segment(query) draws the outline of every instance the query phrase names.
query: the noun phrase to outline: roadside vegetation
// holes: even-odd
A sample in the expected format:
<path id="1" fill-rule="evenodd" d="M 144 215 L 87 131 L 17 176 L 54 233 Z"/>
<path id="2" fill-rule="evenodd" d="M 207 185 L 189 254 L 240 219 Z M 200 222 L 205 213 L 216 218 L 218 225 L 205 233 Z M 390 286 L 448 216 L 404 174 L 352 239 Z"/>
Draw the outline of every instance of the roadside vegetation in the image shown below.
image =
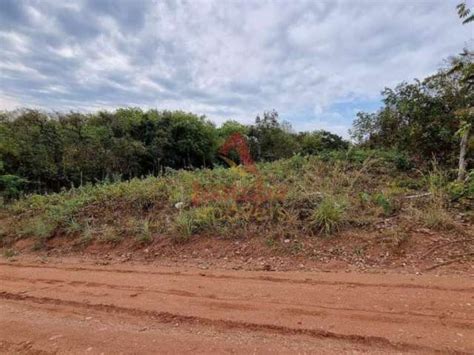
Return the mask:
<path id="1" fill-rule="evenodd" d="M 394 233 L 422 228 L 450 231 L 460 234 L 469 233 L 456 217 L 461 212 L 463 221 L 473 222 L 474 179 L 470 178 L 466 186 L 450 180 L 435 164 L 426 174 L 410 167 L 405 157 L 391 151 L 350 149 L 346 152 L 334 152 L 321 156 L 298 156 L 269 163 L 259 163 L 253 171 L 244 166 L 228 168 L 201 169 L 196 171 L 168 170 L 163 176 L 84 186 L 46 195 L 31 195 L 14 202 L 2 213 L 1 234 L 4 247 L 21 238 L 35 238 L 34 248 L 41 249 L 51 237 L 68 238 L 77 248 L 93 242 L 115 244 L 127 239 L 143 245 L 165 238 L 182 244 L 194 236 L 230 239 L 258 236 L 268 239 L 291 239 L 308 236 L 325 238 L 349 230 L 375 230 L 378 224 L 390 219 Z"/>
<path id="2" fill-rule="evenodd" d="M 29 109 L 0 113 L 0 243 L 8 255 L 12 253 L 10 246 L 20 239 L 31 238 L 35 240 L 34 249 L 41 249 L 53 238 L 65 238 L 78 248 L 94 243 L 118 244 L 126 240 L 143 246 L 165 238 L 180 244 L 198 236 L 226 239 L 260 237 L 271 247 L 275 240 L 296 239 L 300 236 L 315 237 L 343 236 L 347 231 L 370 231 L 389 224 L 384 233 L 401 245 L 413 230 L 425 229 L 448 232 L 457 236 L 472 235 L 474 199 L 474 142 L 472 131 L 474 120 L 474 54 L 468 48 L 450 59 L 434 76 L 383 90 L 383 106 L 375 113 L 358 113 L 351 130 L 352 142 L 326 131 L 296 132 L 273 111 L 264 112 L 251 126 L 228 120 L 218 128 L 204 117 L 189 113 L 125 108 L 113 112 L 81 113 L 47 113 Z M 472 22 L 472 16 L 466 6 L 461 4 L 458 8 L 460 17 L 467 23 Z"/>

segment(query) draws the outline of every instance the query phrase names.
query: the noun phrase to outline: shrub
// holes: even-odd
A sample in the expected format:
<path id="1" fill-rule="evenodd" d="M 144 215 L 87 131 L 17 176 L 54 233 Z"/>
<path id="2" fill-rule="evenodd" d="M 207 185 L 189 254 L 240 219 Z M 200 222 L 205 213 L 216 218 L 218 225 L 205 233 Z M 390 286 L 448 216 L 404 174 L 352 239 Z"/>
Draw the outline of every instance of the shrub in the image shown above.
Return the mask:
<path id="1" fill-rule="evenodd" d="M 345 205 L 342 201 L 331 196 L 326 196 L 328 197 L 324 197 L 322 201 L 312 214 L 311 219 L 311 224 L 324 234 L 330 234 L 339 230 L 339 229 L 344 222 Z"/>
<path id="2" fill-rule="evenodd" d="M 27 182 L 27 180 L 18 176 L 14 175 L 0 175 L 0 197 L 7 201 L 18 198 L 22 192 L 24 187 Z"/>
<path id="3" fill-rule="evenodd" d="M 56 228 L 56 224 L 47 219 L 39 217 L 31 218 L 27 224 L 23 226 L 20 232 L 21 235 L 30 236 L 36 237 L 43 240 L 49 238 L 53 233 Z"/>
<path id="4" fill-rule="evenodd" d="M 374 202 L 380 207 L 381 207 L 385 216 L 388 216 L 392 214 L 394 209 L 392 202 L 382 193 L 377 193 L 373 198 Z"/>
<path id="5" fill-rule="evenodd" d="M 182 238 L 186 239 L 192 235 L 201 232 L 211 229 L 215 225 L 216 219 L 216 210 L 212 207 L 198 207 L 192 209 L 188 211 L 183 211 L 178 214 L 175 221 L 176 230 Z"/>
<path id="6" fill-rule="evenodd" d="M 150 243 L 152 240 L 152 234 L 150 230 L 149 221 L 147 220 L 143 220 L 138 223 L 137 229 L 137 233 L 136 238 L 139 243 L 146 244 Z"/>
<path id="7" fill-rule="evenodd" d="M 453 219 L 451 215 L 443 208 L 435 205 L 432 205 L 422 211 L 421 215 L 421 219 L 424 225 L 429 228 L 440 230 L 450 230 L 456 228 L 456 224 Z"/>
<path id="8" fill-rule="evenodd" d="M 447 191 L 451 200 L 458 201 L 464 199 L 474 199 L 474 170 L 471 170 L 466 180 L 464 181 L 456 181 L 450 182 L 447 186 Z"/>

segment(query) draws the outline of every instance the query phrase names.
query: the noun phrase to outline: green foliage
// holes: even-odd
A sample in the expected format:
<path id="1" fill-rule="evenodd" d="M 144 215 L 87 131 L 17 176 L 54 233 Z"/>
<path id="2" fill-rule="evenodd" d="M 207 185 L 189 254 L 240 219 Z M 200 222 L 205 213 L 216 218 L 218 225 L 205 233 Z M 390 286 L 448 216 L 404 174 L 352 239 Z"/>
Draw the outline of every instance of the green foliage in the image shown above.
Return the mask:
<path id="1" fill-rule="evenodd" d="M 344 202 L 340 199 L 336 198 L 332 196 L 325 196 L 311 216 L 311 224 L 319 230 L 325 234 L 330 234 L 334 232 L 338 231 L 344 222 L 344 215 L 346 207 Z"/>
<path id="2" fill-rule="evenodd" d="M 374 202 L 380 207 L 383 209 L 384 216 L 388 216 L 392 214 L 394 209 L 393 205 L 389 198 L 384 195 L 385 194 L 379 193 L 373 197 Z"/>
<path id="3" fill-rule="evenodd" d="M 471 200 L 471 204 L 474 199 L 474 168 L 468 175 L 467 179 L 464 181 L 453 181 L 448 183 L 446 188 L 450 199 L 453 201 Z"/>
<path id="4" fill-rule="evenodd" d="M 52 236 L 53 233 L 57 227 L 55 223 L 51 221 L 46 218 L 39 217 L 35 217 L 28 220 L 19 233 L 21 235 L 34 237 L 42 241 Z"/>
<path id="5" fill-rule="evenodd" d="M 137 233 L 136 238 L 139 243 L 143 244 L 147 244 L 151 242 L 152 240 L 152 234 L 150 230 L 149 220 L 142 220 L 144 221 L 139 221 L 137 228 Z"/>
<path id="6" fill-rule="evenodd" d="M 458 158 L 459 142 L 460 138 L 456 133 L 461 126 L 461 122 L 466 120 L 466 114 L 460 113 L 471 112 L 474 99 L 474 54 L 466 50 L 461 54 L 452 58 L 448 66 L 440 69 L 438 73 L 421 81 L 417 80 L 413 83 L 402 83 L 394 88 L 387 88 L 382 92 L 384 105 L 380 110 L 374 113 L 358 113 L 351 132 L 353 138 L 364 147 L 390 149 L 405 153 L 415 158 L 420 165 L 431 160 L 433 157 L 447 166 L 455 167 Z M 406 166 L 405 159 L 399 161 L 401 167 Z M 468 160 L 468 166 L 473 164 L 472 155 Z M 472 121 L 473 115 L 468 115 Z"/>
<path id="7" fill-rule="evenodd" d="M 218 129 L 204 117 L 180 111 L 162 111 L 152 110 L 144 111 L 138 108 L 125 108 L 111 112 L 103 111 L 91 114 L 84 114 L 75 112 L 64 114 L 48 114 L 34 110 L 23 110 L 11 112 L 0 112 L 0 174 L 0 191 L 5 200 L 17 198 L 23 193 L 33 192 L 38 193 L 57 192 L 64 188 L 81 187 L 90 184 L 127 180 L 150 175 L 157 176 L 171 170 L 206 168 L 222 164 L 218 151 L 232 133 L 241 133 L 249 142 L 254 161 L 271 161 L 289 157 L 297 153 L 306 154 L 317 154 L 320 150 L 343 149 L 348 145 L 341 138 L 328 132 L 320 131 L 306 136 L 294 133 L 288 123 L 280 122 L 276 112 L 265 112 L 263 119 L 257 118 L 255 125 L 244 125 L 234 121 L 227 121 Z M 231 150 L 229 158 L 238 163 L 240 156 Z M 307 143 L 302 151 L 301 141 L 305 139 Z"/>
<path id="8" fill-rule="evenodd" d="M 278 159 L 290 157 L 299 151 L 299 146 L 296 135 L 292 131 L 291 126 L 287 122 L 280 123 L 278 113 L 274 110 L 270 112 L 264 112 L 263 118 L 257 117 L 254 125 L 250 127 L 249 134 L 250 139 L 249 140 L 251 152 L 255 160 L 262 161 L 273 161 Z"/>
<path id="9" fill-rule="evenodd" d="M 17 198 L 20 196 L 23 189 L 27 182 L 27 180 L 18 176 L 14 175 L 0 175 L 0 197 L 7 201 Z"/>
<path id="10" fill-rule="evenodd" d="M 186 239 L 192 235 L 212 229 L 216 222 L 216 212 L 215 208 L 211 207 L 198 207 L 187 211 L 183 211 L 178 214 L 176 218 L 175 223 L 176 229 L 182 239 Z"/>
<path id="11" fill-rule="evenodd" d="M 302 154 L 307 155 L 315 155 L 324 151 L 340 150 L 344 150 L 348 149 L 349 145 L 347 141 L 344 141 L 341 137 L 324 130 L 320 130 L 309 133 L 302 133 L 299 137 L 301 146 L 301 150 Z"/>
<path id="12" fill-rule="evenodd" d="M 463 1 L 457 5 L 458 14 L 461 19 L 463 20 L 463 24 L 467 24 L 474 21 L 474 13 L 467 5 L 466 1 Z"/>
<path id="13" fill-rule="evenodd" d="M 394 152 L 353 150 L 323 156 L 296 155 L 288 159 L 257 164 L 253 172 L 242 167 L 168 171 L 163 176 L 87 185 L 45 195 L 27 195 L 3 209 L 0 215 L 2 246 L 19 237 L 36 238 L 38 248 L 44 247 L 49 237 L 69 237 L 78 246 L 85 246 L 93 241 L 118 244 L 128 237 L 141 244 L 150 243 L 154 234 L 186 242 L 194 234 L 228 238 L 257 235 L 272 239 L 268 244 L 273 246 L 279 239 L 316 233 L 331 234 L 349 224 L 354 228 L 365 228 L 389 216 L 398 221 L 407 220 L 416 225 L 439 229 L 456 226 L 449 210 L 452 206 L 461 206 L 464 210 L 472 208 L 472 178 L 460 184 L 449 182 L 450 172 L 435 164 L 429 174 L 424 175 L 417 171 L 403 171 L 397 168 Z M 422 198 L 405 198 L 411 195 L 422 195 Z"/>

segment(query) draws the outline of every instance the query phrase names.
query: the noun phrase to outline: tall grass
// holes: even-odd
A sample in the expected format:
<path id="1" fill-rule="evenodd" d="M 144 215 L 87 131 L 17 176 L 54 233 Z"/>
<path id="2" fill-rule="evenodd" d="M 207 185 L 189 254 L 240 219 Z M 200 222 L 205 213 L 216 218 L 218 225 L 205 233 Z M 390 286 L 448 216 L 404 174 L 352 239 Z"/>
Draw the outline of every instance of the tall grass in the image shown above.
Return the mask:
<path id="1" fill-rule="evenodd" d="M 365 153 L 348 152 L 343 156 L 307 157 L 299 156 L 270 163 L 257 164 L 256 172 L 250 172 L 241 167 L 206 169 L 192 171 L 168 171 L 163 177 L 150 177 L 119 182 L 88 185 L 54 194 L 27 196 L 4 208 L 0 218 L 2 239 L 13 239 L 25 237 L 37 237 L 41 245 L 53 236 L 77 238 L 79 244 L 85 245 L 95 240 L 110 243 L 118 243 L 131 236 L 140 244 L 151 243 L 157 235 L 184 241 L 196 235 L 207 235 L 225 237 L 244 237 L 250 235 L 262 235 L 269 237 L 306 235 L 326 235 L 342 232 L 346 228 L 372 228 L 379 221 L 386 218 L 399 219 L 411 224 L 436 229 L 452 225 L 448 174 L 435 165 L 429 174 L 422 175 L 413 170 L 400 169 L 393 159 L 373 152 Z M 410 200 L 404 196 L 429 192 L 429 197 Z"/>

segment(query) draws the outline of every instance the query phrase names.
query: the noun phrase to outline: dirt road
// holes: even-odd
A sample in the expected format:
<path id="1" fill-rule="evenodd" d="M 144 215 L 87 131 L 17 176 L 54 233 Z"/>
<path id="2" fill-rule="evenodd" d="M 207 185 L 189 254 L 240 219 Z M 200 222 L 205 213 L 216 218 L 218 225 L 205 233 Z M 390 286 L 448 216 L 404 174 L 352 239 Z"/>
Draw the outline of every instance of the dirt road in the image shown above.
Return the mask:
<path id="1" fill-rule="evenodd" d="M 380 352 L 387 353 L 411 352 L 432 353 L 437 351 L 445 352 L 474 353 L 474 280 L 466 276 L 439 277 L 432 275 L 368 274 L 344 273 L 211 271 L 188 268 L 175 268 L 151 266 L 99 266 L 91 264 L 34 264 L 1 262 L 0 267 L 0 352 L 5 353 L 85 353 L 89 354 L 146 353 L 271 353 L 275 352 L 298 353 Z"/>

